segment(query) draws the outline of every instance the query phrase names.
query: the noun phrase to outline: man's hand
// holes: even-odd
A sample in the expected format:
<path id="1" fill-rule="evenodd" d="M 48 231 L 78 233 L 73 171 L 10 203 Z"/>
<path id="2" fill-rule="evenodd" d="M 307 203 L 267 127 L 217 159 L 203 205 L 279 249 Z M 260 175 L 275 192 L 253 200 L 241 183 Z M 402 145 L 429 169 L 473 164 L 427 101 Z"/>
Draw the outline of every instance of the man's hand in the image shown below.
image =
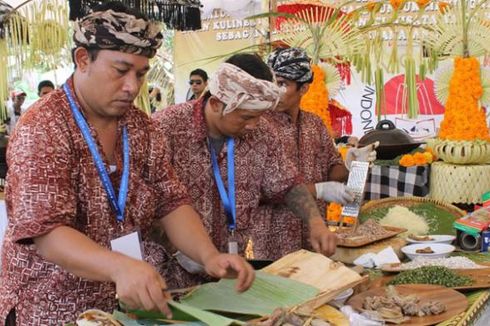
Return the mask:
<path id="1" fill-rule="evenodd" d="M 213 255 L 204 261 L 204 266 L 207 273 L 212 276 L 218 278 L 236 278 L 236 291 L 243 292 L 250 288 L 255 278 L 255 273 L 251 265 L 246 262 L 243 258 L 237 255 L 225 254 L 220 253 Z"/>
<path id="2" fill-rule="evenodd" d="M 375 149 L 379 146 L 379 140 L 373 143 L 361 148 L 352 148 L 347 151 L 345 163 L 347 168 L 350 170 L 351 165 L 353 161 L 367 162 L 371 163 L 376 160 L 376 153 Z"/>
<path id="3" fill-rule="evenodd" d="M 170 297 L 164 292 L 167 287 L 165 282 L 156 270 L 149 264 L 143 261 L 136 260 L 128 257 L 121 257 L 120 262 L 116 264 L 115 272 L 112 278 L 116 286 L 116 292 L 119 299 L 122 302 L 130 309 L 143 309 L 147 311 L 159 311 L 165 314 L 167 318 L 172 318 L 172 314 L 167 304 Z"/>
<path id="4" fill-rule="evenodd" d="M 315 251 L 320 253 L 326 256 L 330 256 L 334 254 L 336 249 L 337 241 L 337 236 L 328 229 L 324 222 L 321 218 L 314 218 L 309 221 L 310 235 L 310 241 L 312 246 Z"/>
<path id="5" fill-rule="evenodd" d="M 317 183 L 315 185 L 316 194 L 316 198 L 323 200 L 327 202 L 332 202 L 340 204 L 345 205 L 354 201 L 354 194 L 348 190 L 345 184 L 338 182 L 332 181 L 327 182 Z"/>

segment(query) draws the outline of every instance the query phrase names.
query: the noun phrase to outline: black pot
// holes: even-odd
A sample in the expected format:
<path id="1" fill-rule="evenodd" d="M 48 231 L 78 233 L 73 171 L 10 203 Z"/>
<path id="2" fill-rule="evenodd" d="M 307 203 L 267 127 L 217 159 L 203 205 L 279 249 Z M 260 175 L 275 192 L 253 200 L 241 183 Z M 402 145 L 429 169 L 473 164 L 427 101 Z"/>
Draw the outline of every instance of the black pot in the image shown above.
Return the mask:
<path id="1" fill-rule="evenodd" d="M 420 146 L 424 142 L 415 142 L 409 134 L 402 130 L 396 128 L 392 121 L 388 120 L 380 120 L 375 129 L 365 134 L 359 141 L 359 147 L 363 147 L 379 140 L 380 146 L 376 149 L 377 155 L 377 159 L 390 160 L 400 155 L 408 153 Z"/>

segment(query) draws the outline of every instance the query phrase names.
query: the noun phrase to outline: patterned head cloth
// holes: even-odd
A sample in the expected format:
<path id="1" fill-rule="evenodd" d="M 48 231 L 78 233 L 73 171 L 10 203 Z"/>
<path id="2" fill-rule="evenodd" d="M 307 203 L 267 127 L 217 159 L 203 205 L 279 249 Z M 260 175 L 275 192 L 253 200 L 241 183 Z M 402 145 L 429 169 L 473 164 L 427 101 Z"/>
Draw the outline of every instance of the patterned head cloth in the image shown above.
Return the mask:
<path id="1" fill-rule="evenodd" d="M 277 76 L 300 83 L 311 83 L 313 80 L 313 75 L 310 62 L 311 60 L 303 49 L 297 48 L 279 48 L 270 54 L 267 61 L 268 64 L 273 70 Z"/>
<path id="2" fill-rule="evenodd" d="M 210 93 L 226 104 L 223 114 L 229 113 L 238 108 L 249 110 L 266 110 L 275 109 L 282 94 L 283 90 L 273 83 L 266 80 L 258 79 L 249 74 L 235 65 L 227 63 L 222 63 L 215 74 L 212 76 L 208 85 Z"/>
<path id="3" fill-rule="evenodd" d="M 75 23 L 75 29 L 73 37 L 76 46 L 81 46 L 91 48 L 114 50 L 133 54 L 142 55 L 151 58 L 156 54 L 157 49 L 161 46 L 163 37 L 161 33 L 161 26 L 157 23 L 152 22 L 124 13 L 110 10 L 104 11 L 96 11 L 82 18 Z"/>

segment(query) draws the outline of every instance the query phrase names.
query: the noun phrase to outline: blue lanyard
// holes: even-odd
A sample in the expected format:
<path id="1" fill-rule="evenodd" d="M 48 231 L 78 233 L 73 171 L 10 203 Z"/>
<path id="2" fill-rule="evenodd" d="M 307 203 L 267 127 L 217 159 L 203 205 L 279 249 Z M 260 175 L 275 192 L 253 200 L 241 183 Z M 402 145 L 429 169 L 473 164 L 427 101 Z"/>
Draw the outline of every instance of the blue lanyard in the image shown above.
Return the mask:
<path id="1" fill-rule="evenodd" d="M 228 219 L 227 218 L 228 227 L 230 231 L 234 231 L 236 228 L 236 214 L 235 191 L 235 182 L 234 159 L 234 139 L 230 137 L 227 140 L 227 161 L 228 169 L 227 167 L 228 177 L 228 193 L 225 187 L 220 173 L 220 169 L 218 164 L 217 155 L 212 145 L 210 145 L 211 158 L 214 177 L 216 182 L 221 200 L 224 206 L 225 211 Z"/>
<path id="2" fill-rule="evenodd" d="M 93 158 L 94 163 L 98 172 L 100 178 L 105 190 L 110 204 L 113 210 L 116 214 L 117 222 L 123 222 L 129 183 L 129 176 L 130 154 L 127 128 L 124 125 L 123 132 L 123 171 L 120 184 L 119 194 L 117 200 L 113 186 L 95 142 L 90 132 L 88 124 L 75 103 L 70 90 L 66 83 L 63 88 L 68 100 L 75 120 L 88 146 Z"/>

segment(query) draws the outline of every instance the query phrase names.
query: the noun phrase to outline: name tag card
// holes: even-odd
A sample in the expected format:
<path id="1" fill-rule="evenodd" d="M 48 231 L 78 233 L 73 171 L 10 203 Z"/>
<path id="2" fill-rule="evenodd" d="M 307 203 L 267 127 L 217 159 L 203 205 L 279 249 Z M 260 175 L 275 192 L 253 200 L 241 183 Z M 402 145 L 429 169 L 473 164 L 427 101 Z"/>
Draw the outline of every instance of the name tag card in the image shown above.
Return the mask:
<path id="1" fill-rule="evenodd" d="M 128 256 L 135 259 L 143 260 L 143 257 L 139 232 L 135 231 L 124 236 L 111 240 L 111 245 L 112 251 L 118 252 Z"/>

